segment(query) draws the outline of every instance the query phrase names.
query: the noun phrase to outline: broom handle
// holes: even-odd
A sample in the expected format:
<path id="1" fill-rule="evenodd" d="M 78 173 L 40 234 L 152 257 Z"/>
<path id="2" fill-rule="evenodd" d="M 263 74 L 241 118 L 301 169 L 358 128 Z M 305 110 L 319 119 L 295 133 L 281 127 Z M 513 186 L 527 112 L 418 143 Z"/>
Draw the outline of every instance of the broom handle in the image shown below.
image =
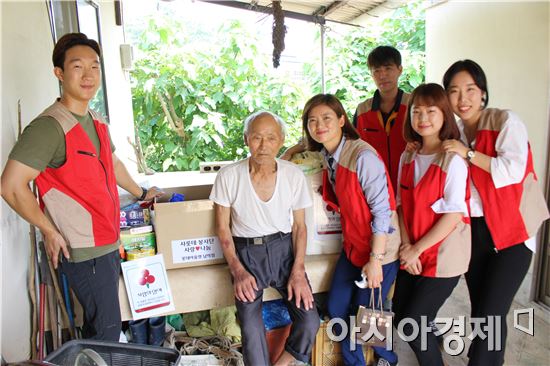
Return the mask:
<path id="1" fill-rule="evenodd" d="M 68 325 L 70 335 L 72 339 L 76 339 L 74 329 L 70 325 L 69 317 L 65 305 L 63 296 L 60 290 L 59 284 L 52 262 L 48 260 L 48 265 L 52 279 L 58 303 L 60 307 L 63 318 L 64 323 Z"/>
<path id="2" fill-rule="evenodd" d="M 44 358 L 44 324 L 45 318 L 44 320 L 45 304 L 45 290 L 46 288 L 45 283 L 40 283 L 40 303 L 39 328 L 38 351 L 38 356 L 41 362 Z"/>
<path id="3" fill-rule="evenodd" d="M 56 304 L 55 294 L 53 286 L 51 284 L 47 284 L 46 288 L 47 304 L 48 310 L 49 324 L 52 335 L 52 349 L 55 350 L 61 345 L 56 341 L 58 340 L 57 335 L 59 330 L 58 327 L 57 311 Z"/>
<path id="4" fill-rule="evenodd" d="M 30 224 L 30 239 L 31 245 L 30 262 L 30 266 L 28 274 L 28 283 L 29 295 L 31 300 L 32 308 L 31 347 L 31 359 L 37 359 L 37 343 L 38 321 L 38 314 L 36 292 L 35 280 L 36 263 L 36 230 L 34 226 Z"/>

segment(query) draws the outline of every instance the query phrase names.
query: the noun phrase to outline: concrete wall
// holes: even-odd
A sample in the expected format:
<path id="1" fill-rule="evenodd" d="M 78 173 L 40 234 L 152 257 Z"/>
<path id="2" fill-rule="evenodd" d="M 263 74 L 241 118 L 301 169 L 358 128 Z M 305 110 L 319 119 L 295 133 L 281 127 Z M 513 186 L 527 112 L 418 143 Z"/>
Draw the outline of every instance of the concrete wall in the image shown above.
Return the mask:
<path id="1" fill-rule="evenodd" d="M 44 2 L 8 2 L 2 1 L 0 5 L 2 12 L 2 80 L 1 166 L 4 167 L 7 157 L 17 138 L 18 125 L 17 120 L 17 101 L 21 100 L 22 121 L 23 127 L 59 95 L 58 87 L 51 64 L 51 55 L 53 48 L 53 42 L 50 32 L 46 6 Z M 22 360 L 28 357 L 30 349 L 30 307 L 28 298 L 26 277 L 30 250 L 29 225 L 15 214 L 1 199 L 1 219 L 2 239 L 0 243 L 2 256 L 1 274 L 2 278 L 1 339 L 1 352 L 6 361 Z M 21 26 L 27 24 L 33 26 Z"/>
<path id="2" fill-rule="evenodd" d="M 54 76 L 51 61 L 53 46 L 46 5 L 44 1 L 1 1 L 2 59 L 2 109 L 0 161 L 2 170 L 17 138 L 17 101 L 21 99 L 22 111 L 22 122 L 23 128 L 59 95 L 58 83 Z M 30 354 L 30 306 L 27 291 L 27 277 L 30 248 L 29 235 L 29 225 L 11 210 L 4 201 L 0 200 L 1 213 L 0 222 L 2 235 L 0 243 L 1 253 L 0 271 L 2 283 L 1 290 L 0 327 L 1 331 L 0 352 L 6 361 L 11 362 L 27 359 Z M 117 148 L 117 153 L 126 163 L 133 154 L 129 145 L 126 141 L 126 136 L 133 136 L 133 122 L 130 87 L 129 82 L 120 65 L 119 44 L 123 42 L 122 26 L 115 26 L 114 6 L 112 1 L 101 1 L 100 5 L 102 26 L 103 47 L 113 140 Z M 135 167 L 128 163 L 129 170 L 134 171 Z"/>
<path id="3" fill-rule="evenodd" d="M 511 109 L 519 114 L 527 126 L 537 174 L 543 186 L 549 172 L 547 166 L 550 99 L 550 2 L 449 1 L 428 9 L 426 13 L 426 80 L 441 83 L 444 72 L 453 62 L 460 59 L 469 58 L 479 63 L 487 74 L 490 97 L 489 106 Z M 524 303 L 534 295 L 532 286 L 534 274 L 531 269 L 518 295 L 517 299 Z"/>

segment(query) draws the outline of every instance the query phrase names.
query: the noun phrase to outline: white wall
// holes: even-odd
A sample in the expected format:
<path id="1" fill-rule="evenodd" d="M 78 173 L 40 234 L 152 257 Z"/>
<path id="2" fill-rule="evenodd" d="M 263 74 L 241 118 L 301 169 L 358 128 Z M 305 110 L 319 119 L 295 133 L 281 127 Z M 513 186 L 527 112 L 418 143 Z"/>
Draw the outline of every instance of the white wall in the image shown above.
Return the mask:
<path id="1" fill-rule="evenodd" d="M 460 59 L 469 58 L 479 63 L 487 74 L 490 98 L 489 106 L 515 110 L 524 121 L 528 129 L 535 166 L 540 182 L 544 186 L 548 172 L 547 162 L 549 127 L 550 93 L 550 2 L 546 2 L 449 1 L 428 9 L 426 13 L 426 80 L 441 83 L 444 72 L 452 63 Z M 528 275 L 518 298 L 524 302 L 533 295 L 531 284 L 533 277 L 532 271 Z"/>
<path id="2" fill-rule="evenodd" d="M 58 83 L 53 75 L 51 60 L 53 42 L 50 31 L 47 9 L 44 1 L 0 1 L 2 42 L 2 106 L 0 162 L 2 170 L 17 137 L 17 100 L 21 99 L 22 111 L 22 123 L 24 127 L 59 95 Z M 30 306 L 27 290 L 27 274 L 30 249 L 29 232 L 29 225 L 11 210 L 4 201 L 0 200 L 1 213 L 0 222 L 2 235 L 0 243 L 1 253 L 0 271 L 2 280 L 0 314 L 0 352 L 7 362 L 21 361 L 30 357 Z M 114 6 L 112 1 L 102 1 L 100 5 L 101 13 L 104 61 L 106 69 L 107 88 L 111 122 L 111 134 L 117 149 L 117 153 L 126 163 L 133 154 L 125 136 L 133 137 L 133 121 L 130 88 L 129 83 L 120 67 L 119 44 L 123 42 L 122 26 L 115 26 Z M 127 163 L 129 170 L 134 172 L 135 166 Z"/>
<path id="3" fill-rule="evenodd" d="M 17 101 L 21 99 L 22 121 L 23 127 L 27 124 L 49 104 L 53 102 L 58 93 L 57 83 L 52 71 L 51 56 L 53 45 L 45 2 L 13 2 L 1 1 L 0 5 L 2 12 L 2 77 L 1 150 L 0 161 L 3 169 L 9 153 L 17 138 Z M 15 361 L 27 358 L 30 350 L 30 311 L 26 280 L 30 250 L 29 225 L 21 219 L 1 200 L 1 222 L 2 238 L 0 243 L 2 264 L 1 269 L 2 282 L 1 293 L 1 352 L 6 361 Z"/>

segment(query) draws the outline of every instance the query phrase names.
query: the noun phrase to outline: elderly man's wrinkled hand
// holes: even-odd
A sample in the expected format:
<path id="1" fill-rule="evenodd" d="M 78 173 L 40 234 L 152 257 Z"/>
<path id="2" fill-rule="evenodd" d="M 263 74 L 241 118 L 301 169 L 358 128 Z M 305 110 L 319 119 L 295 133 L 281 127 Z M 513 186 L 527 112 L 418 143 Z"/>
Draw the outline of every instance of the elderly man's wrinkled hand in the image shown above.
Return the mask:
<path id="1" fill-rule="evenodd" d="M 235 296 L 239 301 L 246 302 L 253 302 L 256 298 L 256 293 L 258 289 L 255 278 L 245 269 L 243 268 L 234 273 L 234 290 Z"/>
<path id="2" fill-rule="evenodd" d="M 305 310 L 309 310 L 313 308 L 314 304 L 313 296 L 308 282 L 305 275 L 305 271 L 296 270 L 292 272 L 287 285 L 288 295 L 288 301 L 292 301 L 293 297 L 297 308 L 300 308 L 302 302 L 303 302 Z"/>

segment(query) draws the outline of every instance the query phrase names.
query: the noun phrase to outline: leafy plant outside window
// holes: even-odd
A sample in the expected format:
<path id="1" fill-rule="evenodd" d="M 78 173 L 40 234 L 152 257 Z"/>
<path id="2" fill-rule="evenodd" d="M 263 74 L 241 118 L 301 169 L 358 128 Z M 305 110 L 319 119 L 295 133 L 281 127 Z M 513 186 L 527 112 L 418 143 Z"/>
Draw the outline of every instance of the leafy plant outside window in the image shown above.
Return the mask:
<path id="1" fill-rule="evenodd" d="M 301 135 L 301 112 L 305 101 L 321 90 L 320 61 L 304 63 L 302 79 L 273 75 L 270 57 L 264 57 L 258 47 L 258 38 L 235 20 L 222 25 L 214 37 L 199 28 L 194 28 L 180 23 L 172 17 L 155 16 L 129 30 L 135 39 L 138 50 L 143 56 L 136 63 L 132 72 L 132 85 L 134 121 L 148 167 L 156 171 L 197 170 L 201 161 L 237 160 L 247 156 L 242 134 L 243 122 L 248 115 L 258 110 L 269 110 L 281 116 L 289 124 L 285 146 L 293 145 Z M 424 18 L 419 3 L 410 3 L 405 7 L 399 8 L 393 17 L 382 21 L 382 32 L 373 35 L 372 29 L 361 29 L 327 31 L 325 68 L 326 91 L 340 97 L 351 118 L 358 103 L 371 96 L 375 89 L 366 62 L 368 52 L 378 45 L 385 44 L 395 45 L 402 53 L 404 70 L 400 80 L 402 89 L 410 91 L 424 80 Z"/>

